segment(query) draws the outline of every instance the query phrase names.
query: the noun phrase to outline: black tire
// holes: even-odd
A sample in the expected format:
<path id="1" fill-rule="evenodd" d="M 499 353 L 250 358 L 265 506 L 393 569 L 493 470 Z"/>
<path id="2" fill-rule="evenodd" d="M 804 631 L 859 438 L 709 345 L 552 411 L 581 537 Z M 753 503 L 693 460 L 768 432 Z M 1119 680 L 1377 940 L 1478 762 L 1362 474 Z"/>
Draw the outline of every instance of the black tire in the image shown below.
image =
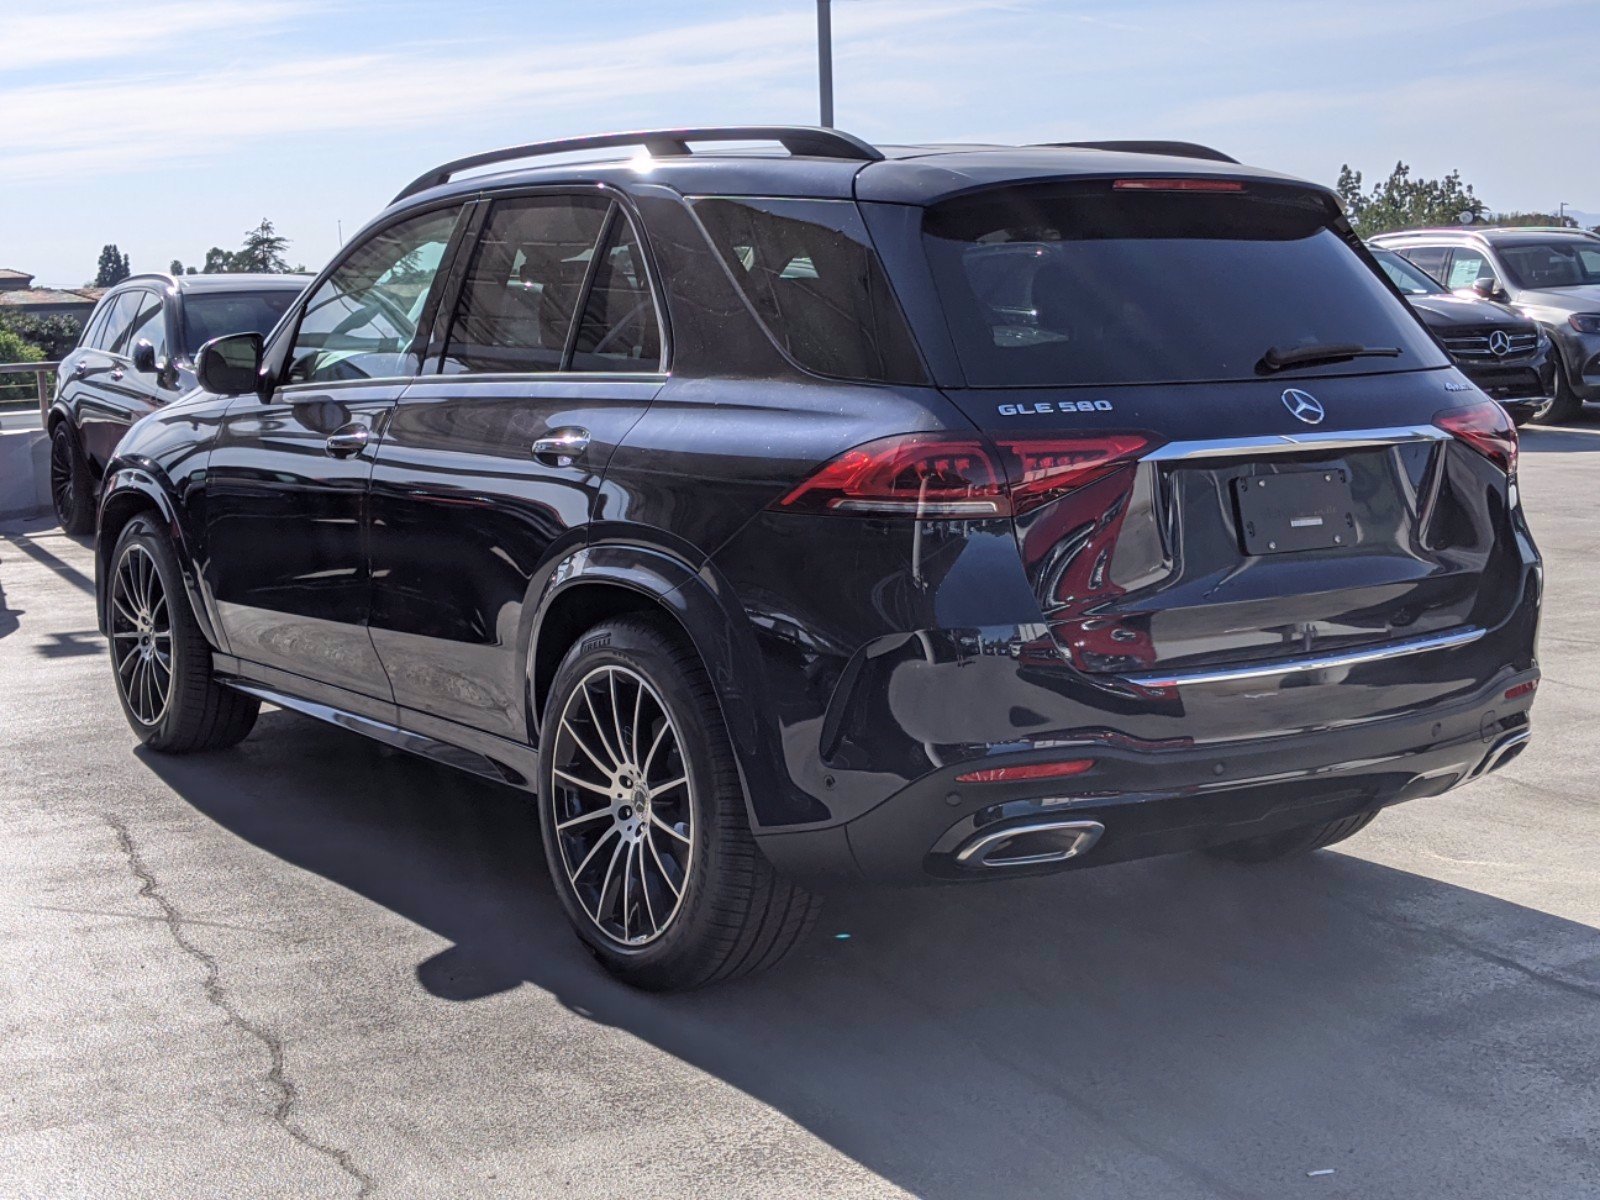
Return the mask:
<path id="1" fill-rule="evenodd" d="M 58 522 L 67 534 L 81 535 L 93 532 L 95 525 L 94 489 L 89 468 L 81 453 L 70 421 L 64 419 L 57 424 L 51 438 L 50 455 L 50 481 L 52 505 Z"/>
<path id="2" fill-rule="evenodd" d="M 1266 836 L 1239 841 L 1208 848 L 1210 854 L 1236 862 L 1254 864 L 1303 855 L 1347 839 L 1366 827 L 1379 813 L 1374 809 L 1333 821 L 1302 826 Z"/>
<path id="3" fill-rule="evenodd" d="M 751 837 L 740 780 L 716 697 L 699 656 L 669 621 L 630 616 L 598 624 L 576 641 L 555 673 L 544 712 L 540 753 L 540 819 L 547 862 L 560 900 L 574 930 L 607 971 L 630 985 L 649 990 L 685 990 L 767 969 L 793 949 L 815 921 L 820 901 L 776 874 Z M 622 856 L 622 881 L 615 877 L 617 857 Z"/>
<path id="4" fill-rule="evenodd" d="M 1552 402 L 1535 422 L 1542 425 L 1570 423 L 1581 420 L 1584 414 L 1584 405 L 1571 386 L 1563 363 L 1557 355 L 1554 374 L 1554 396 Z"/>
<path id="5" fill-rule="evenodd" d="M 142 515 L 133 518 L 122 531 L 112 555 L 107 580 L 107 621 L 115 686 L 126 717 L 138 738 L 153 751 L 176 754 L 225 748 L 241 741 L 251 731 L 259 711 L 258 699 L 219 684 L 212 673 L 212 651 L 192 613 L 176 557 L 168 537 L 151 518 Z"/>

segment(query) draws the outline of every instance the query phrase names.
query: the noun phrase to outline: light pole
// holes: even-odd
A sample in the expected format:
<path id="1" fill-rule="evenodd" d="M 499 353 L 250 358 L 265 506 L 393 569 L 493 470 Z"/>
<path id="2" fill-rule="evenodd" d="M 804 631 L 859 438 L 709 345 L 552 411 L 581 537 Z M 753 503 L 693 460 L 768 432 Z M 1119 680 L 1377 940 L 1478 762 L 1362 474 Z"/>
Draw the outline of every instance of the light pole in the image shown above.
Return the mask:
<path id="1" fill-rule="evenodd" d="M 1567 202 L 1560 202 L 1558 206 L 1558 224 L 1565 226 L 1565 209 L 1567 206 Z"/>
<path id="2" fill-rule="evenodd" d="M 834 124 L 830 0 L 817 0 L 818 57 L 820 102 L 820 125 L 831 128 Z"/>

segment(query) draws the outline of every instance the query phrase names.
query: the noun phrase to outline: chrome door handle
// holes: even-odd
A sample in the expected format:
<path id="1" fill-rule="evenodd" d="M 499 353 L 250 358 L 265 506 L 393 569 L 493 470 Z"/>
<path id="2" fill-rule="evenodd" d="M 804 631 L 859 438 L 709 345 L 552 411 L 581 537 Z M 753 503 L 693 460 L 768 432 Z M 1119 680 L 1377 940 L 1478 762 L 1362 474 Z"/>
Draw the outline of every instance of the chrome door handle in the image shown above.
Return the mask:
<path id="1" fill-rule="evenodd" d="M 364 449 L 372 440 L 372 432 L 369 427 L 362 425 L 348 425 L 328 436 L 325 442 L 326 452 L 331 456 L 339 458 L 355 455 Z"/>
<path id="2" fill-rule="evenodd" d="M 113 380 L 121 380 L 124 376 L 125 372 L 120 367 L 112 370 L 110 374 Z"/>
<path id="3" fill-rule="evenodd" d="M 80 377 L 86 374 L 89 369 L 88 362 L 80 360 L 74 367 L 72 373 L 76 377 Z"/>
<path id="4" fill-rule="evenodd" d="M 536 460 L 549 465 L 564 467 L 572 465 L 575 460 L 589 445 L 590 435 L 586 429 L 575 427 L 564 427 L 534 441 L 531 453 Z"/>

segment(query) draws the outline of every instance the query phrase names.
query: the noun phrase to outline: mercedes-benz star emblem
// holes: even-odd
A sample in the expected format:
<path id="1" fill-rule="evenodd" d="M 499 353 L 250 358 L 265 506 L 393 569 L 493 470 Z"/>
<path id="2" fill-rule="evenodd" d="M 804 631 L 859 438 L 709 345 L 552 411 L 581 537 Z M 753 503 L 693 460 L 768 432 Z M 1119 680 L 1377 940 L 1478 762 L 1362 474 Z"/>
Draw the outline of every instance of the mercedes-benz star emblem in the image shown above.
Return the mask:
<path id="1" fill-rule="evenodd" d="M 1291 414 L 1307 424 L 1318 424 L 1323 420 L 1325 413 L 1323 406 L 1314 396 L 1300 389 L 1290 388 L 1282 392 L 1282 401 Z"/>
<path id="2" fill-rule="evenodd" d="M 1489 335 L 1488 344 L 1491 353 L 1498 357 L 1503 357 L 1511 350 L 1511 338 L 1507 333 L 1501 330 L 1495 330 Z"/>

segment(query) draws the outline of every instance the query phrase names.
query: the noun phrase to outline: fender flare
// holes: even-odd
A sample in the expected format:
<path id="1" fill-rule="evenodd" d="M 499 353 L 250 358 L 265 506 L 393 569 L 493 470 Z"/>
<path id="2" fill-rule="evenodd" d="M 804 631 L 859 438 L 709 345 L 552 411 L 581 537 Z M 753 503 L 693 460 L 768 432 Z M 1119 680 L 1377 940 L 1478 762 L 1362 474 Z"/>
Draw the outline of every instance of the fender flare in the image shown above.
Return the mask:
<path id="1" fill-rule="evenodd" d="M 116 539 L 104 537 L 108 514 L 117 515 L 131 511 L 156 511 L 170 539 L 181 570 L 183 583 L 194 616 L 209 644 L 216 649 L 223 649 L 200 583 L 200 576 L 194 553 L 194 541 L 165 473 L 148 462 L 114 460 L 108 466 L 99 502 L 95 551 L 96 611 L 99 628 L 103 635 L 109 628 L 107 610 L 109 591 L 107 580 Z"/>
<path id="2" fill-rule="evenodd" d="M 524 651 L 527 673 L 525 681 L 530 741 L 538 745 L 538 707 L 544 699 L 534 673 L 547 616 L 560 599 L 576 589 L 597 584 L 630 590 L 672 618 L 680 626 L 700 656 L 710 678 L 738 768 L 753 829 L 817 819 L 818 802 L 795 793 L 779 768 L 781 754 L 774 712 L 764 686 L 753 628 L 727 585 L 708 562 L 697 569 L 688 562 L 661 549 L 630 544 L 607 543 L 579 548 L 555 564 L 535 605 Z"/>

